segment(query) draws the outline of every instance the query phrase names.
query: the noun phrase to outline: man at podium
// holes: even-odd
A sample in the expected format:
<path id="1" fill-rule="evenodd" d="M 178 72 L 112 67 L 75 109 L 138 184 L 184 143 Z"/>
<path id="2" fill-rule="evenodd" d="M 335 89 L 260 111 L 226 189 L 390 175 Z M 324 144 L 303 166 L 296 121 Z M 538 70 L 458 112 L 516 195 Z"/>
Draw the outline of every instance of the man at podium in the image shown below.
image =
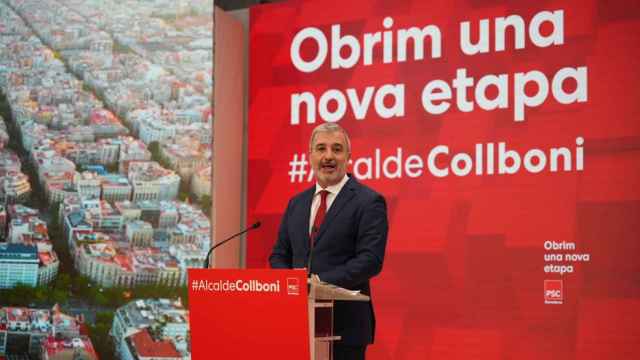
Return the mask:
<path id="1" fill-rule="evenodd" d="M 335 123 L 324 123 L 313 130 L 310 139 L 310 161 L 316 180 L 315 185 L 291 198 L 281 221 L 277 240 L 270 257 L 270 263 L 272 268 L 308 268 L 310 274 L 317 274 L 322 281 L 353 290 L 359 290 L 366 295 L 371 295 L 369 279 L 378 274 L 382 270 L 388 231 L 388 224 L 385 198 L 372 189 L 360 183 L 345 171 L 351 154 L 350 140 L 345 130 Z M 334 346 L 333 355 L 335 360 L 348 359 L 364 359 L 367 345 L 373 343 L 375 330 L 375 319 L 372 302 L 346 302 L 336 301 L 334 311 L 334 334 L 342 337 Z"/>

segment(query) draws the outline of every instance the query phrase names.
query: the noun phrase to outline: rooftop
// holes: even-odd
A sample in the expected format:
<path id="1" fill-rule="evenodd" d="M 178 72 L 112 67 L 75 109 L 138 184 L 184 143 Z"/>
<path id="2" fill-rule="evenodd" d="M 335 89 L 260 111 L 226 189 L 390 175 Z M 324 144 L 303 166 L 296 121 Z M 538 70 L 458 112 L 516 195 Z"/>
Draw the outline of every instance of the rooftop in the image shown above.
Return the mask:
<path id="1" fill-rule="evenodd" d="M 2 307 L 0 310 L 0 330 L 7 329 L 14 331 L 44 333 L 48 333 L 52 330 L 51 315 L 49 310 L 18 307 Z"/>
<path id="2" fill-rule="evenodd" d="M 184 308 L 180 300 L 158 299 L 141 299 L 133 301 L 118 309 L 117 312 L 125 327 L 129 329 L 139 329 L 149 327 L 160 322 L 178 324 L 188 324 L 189 315 L 188 311 Z"/>
<path id="3" fill-rule="evenodd" d="M 0 246 L 0 260 L 16 260 L 27 261 L 31 260 L 33 262 L 38 263 L 37 247 L 34 245 L 14 244 L 10 244 L 2 243 Z"/>
<path id="4" fill-rule="evenodd" d="M 157 359 L 168 358 L 180 358 L 181 356 L 176 349 L 172 341 L 162 340 L 154 341 L 151 337 L 147 329 L 144 329 L 127 338 L 129 339 L 129 346 L 133 349 L 132 353 L 136 353 L 141 357 L 145 357 Z"/>
<path id="5" fill-rule="evenodd" d="M 93 360 L 93 359 L 97 360 L 98 358 L 92 343 L 89 338 L 85 336 L 71 339 L 62 339 L 56 340 L 53 336 L 49 336 L 43 344 L 44 349 L 49 357 L 53 357 L 57 355 L 61 355 L 68 354 L 68 359 L 74 358 L 79 355 L 83 355 L 82 359 Z"/>

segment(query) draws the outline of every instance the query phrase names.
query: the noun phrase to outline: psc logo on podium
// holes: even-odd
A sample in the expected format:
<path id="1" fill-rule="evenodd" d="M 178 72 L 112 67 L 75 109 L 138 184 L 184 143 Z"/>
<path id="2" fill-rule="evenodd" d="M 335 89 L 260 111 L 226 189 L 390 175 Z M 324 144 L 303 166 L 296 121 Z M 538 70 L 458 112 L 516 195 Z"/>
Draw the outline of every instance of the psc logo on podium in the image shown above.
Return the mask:
<path id="1" fill-rule="evenodd" d="M 545 304 L 562 304 L 564 299 L 563 290 L 563 280 L 544 280 L 544 300 Z"/>
<path id="2" fill-rule="evenodd" d="M 300 293 L 300 289 L 299 280 L 296 278 L 287 278 L 287 294 L 290 295 L 299 295 Z"/>

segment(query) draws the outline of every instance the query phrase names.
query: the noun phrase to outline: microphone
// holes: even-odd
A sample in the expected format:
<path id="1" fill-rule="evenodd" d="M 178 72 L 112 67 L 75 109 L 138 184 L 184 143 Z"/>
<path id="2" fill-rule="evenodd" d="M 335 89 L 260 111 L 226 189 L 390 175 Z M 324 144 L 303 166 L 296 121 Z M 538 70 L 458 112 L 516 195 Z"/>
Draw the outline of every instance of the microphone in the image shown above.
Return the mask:
<path id="1" fill-rule="evenodd" d="M 208 252 L 203 265 L 204 268 L 209 268 L 209 260 L 213 250 L 231 240 L 252 230 L 255 229 L 259 228 L 262 222 L 258 221 L 253 224 L 247 228 L 235 234 L 216 244 L 212 247 L 210 249 Z"/>

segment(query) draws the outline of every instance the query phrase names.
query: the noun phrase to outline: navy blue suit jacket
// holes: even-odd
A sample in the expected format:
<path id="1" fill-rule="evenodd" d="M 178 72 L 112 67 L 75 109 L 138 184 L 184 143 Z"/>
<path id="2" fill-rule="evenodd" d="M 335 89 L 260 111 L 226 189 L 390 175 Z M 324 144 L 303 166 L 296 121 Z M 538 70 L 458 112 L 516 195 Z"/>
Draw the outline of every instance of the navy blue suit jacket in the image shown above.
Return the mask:
<path id="1" fill-rule="evenodd" d="M 311 273 L 318 274 L 321 280 L 342 287 L 353 290 L 360 290 L 363 294 L 371 295 L 369 279 L 378 274 L 382 269 L 388 232 L 388 224 L 385 198 L 373 190 L 357 182 L 354 178 L 350 177 L 330 207 L 316 237 L 311 260 Z M 293 197 L 290 201 L 281 222 L 277 240 L 270 257 L 270 263 L 273 268 L 307 268 L 310 252 L 310 242 L 309 229 L 311 205 L 315 190 L 315 186 Z M 373 342 L 375 330 L 375 319 L 372 302 L 347 302 L 337 301 L 334 310 L 334 334 L 342 336 L 342 343 L 349 345 L 365 345 Z"/>

